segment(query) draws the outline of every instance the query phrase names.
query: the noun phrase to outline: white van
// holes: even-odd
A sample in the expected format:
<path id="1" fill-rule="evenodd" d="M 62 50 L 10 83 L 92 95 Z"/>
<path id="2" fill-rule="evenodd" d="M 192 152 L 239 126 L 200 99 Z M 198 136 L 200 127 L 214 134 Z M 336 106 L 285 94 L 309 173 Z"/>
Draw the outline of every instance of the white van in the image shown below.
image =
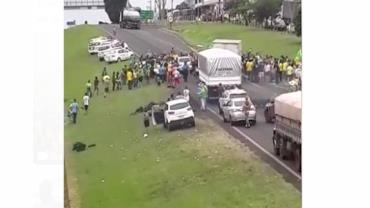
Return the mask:
<path id="1" fill-rule="evenodd" d="M 94 54 L 98 53 L 98 50 L 100 47 L 108 45 L 113 46 L 119 45 L 121 43 L 117 40 L 106 40 L 102 41 L 98 41 L 91 44 L 89 43 L 88 47 L 88 51 L 90 54 Z"/>

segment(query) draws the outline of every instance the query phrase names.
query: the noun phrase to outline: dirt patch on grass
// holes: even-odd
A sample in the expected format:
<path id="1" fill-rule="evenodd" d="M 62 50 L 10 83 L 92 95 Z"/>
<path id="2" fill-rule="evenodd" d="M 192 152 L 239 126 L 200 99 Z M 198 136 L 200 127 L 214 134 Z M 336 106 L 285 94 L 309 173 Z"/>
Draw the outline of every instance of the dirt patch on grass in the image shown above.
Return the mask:
<path id="1" fill-rule="evenodd" d="M 75 176 L 73 168 L 71 168 L 71 164 L 65 162 L 64 165 L 64 170 L 65 168 L 64 175 L 64 194 L 65 192 L 64 200 L 65 204 L 64 207 L 67 208 L 79 208 L 80 206 L 80 198 L 78 192 L 77 177 Z M 72 160 L 68 160 L 66 161 L 70 161 Z M 66 158 L 66 153 L 65 156 Z"/>

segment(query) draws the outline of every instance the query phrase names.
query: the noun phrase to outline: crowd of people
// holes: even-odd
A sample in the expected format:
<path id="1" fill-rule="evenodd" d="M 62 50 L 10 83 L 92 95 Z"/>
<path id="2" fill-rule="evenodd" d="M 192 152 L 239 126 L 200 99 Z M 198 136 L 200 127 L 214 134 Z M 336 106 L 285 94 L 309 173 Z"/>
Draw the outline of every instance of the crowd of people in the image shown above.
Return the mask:
<path id="1" fill-rule="evenodd" d="M 113 71 L 109 74 L 106 65 L 101 72 L 101 77 L 95 76 L 95 77 L 92 83 L 89 79 L 85 85 L 86 89 L 83 96 L 82 102 L 86 113 L 88 112 L 89 99 L 94 96 L 99 96 L 102 85 L 104 89 L 103 94 L 104 98 L 106 98 L 110 92 L 123 90 L 126 85 L 128 90 L 133 90 L 149 84 L 154 83 L 159 86 L 167 82 L 167 87 L 172 88 L 176 88 L 183 82 L 187 82 L 189 74 L 196 76 L 195 69 L 197 65 L 197 60 L 193 57 L 192 53 L 188 54 L 180 54 L 180 56 L 188 56 L 192 57 L 191 64 L 185 62 L 180 66 L 178 59 L 179 56 L 173 48 L 172 48 L 169 54 L 165 54 L 155 55 L 149 52 L 147 54 L 132 58 L 119 71 Z M 73 123 L 76 123 L 79 106 L 77 100 L 74 98 L 69 107 L 69 115 Z M 189 101 L 189 90 L 186 86 L 179 94 Z"/>
<path id="2" fill-rule="evenodd" d="M 261 81 L 274 83 L 278 84 L 284 81 L 294 83 L 296 83 L 298 89 L 302 88 L 301 87 L 301 75 L 302 67 L 301 60 L 297 59 L 290 59 L 286 56 L 281 56 L 278 58 L 268 55 L 263 56 L 258 53 L 254 54 L 250 51 L 242 56 L 243 67 L 243 71 L 249 81 L 257 83 Z"/>
<path id="3" fill-rule="evenodd" d="M 149 84 L 154 83 L 159 86 L 166 83 L 168 88 L 177 88 L 183 82 L 188 82 L 188 75 L 199 76 L 196 71 L 198 63 L 197 58 L 192 53 L 186 54 L 180 54 L 180 56 L 188 56 L 192 59 L 190 64 L 186 63 L 181 64 L 177 61 L 179 56 L 172 47 L 172 49 L 169 54 L 165 54 L 155 55 L 150 52 L 139 57 L 133 57 L 119 71 L 112 71 L 110 74 L 105 66 L 101 73 L 101 77 L 95 76 L 94 81 L 88 80 L 86 84 L 86 90 L 83 95 L 82 104 L 85 111 L 87 114 L 89 103 L 89 99 L 94 96 L 99 96 L 102 85 L 104 89 L 103 94 L 105 99 L 110 92 L 123 90 L 126 85 L 128 90 L 133 90 Z M 294 59 L 290 59 L 284 55 L 279 58 L 275 58 L 269 55 L 263 56 L 258 53 L 254 54 L 250 51 L 242 56 L 243 68 L 243 72 L 246 78 L 251 81 L 257 83 L 261 81 L 268 82 L 272 82 L 277 84 L 284 81 L 296 83 L 297 90 L 301 88 L 301 65 L 300 60 Z M 197 94 L 201 102 L 201 110 L 206 110 L 206 102 L 208 95 L 208 88 L 204 83 L 198 82 Z M 69 108 L 69 114 L 73 122 L 76 123 L 77 114 L 79 106 L 75 98 Z M 179 92 L 178 96 L 182 96 L 189 101 L 189 91 L 187 87 Z M 169 99 L 174 99 L 175 95 L 171 95 Z"/>

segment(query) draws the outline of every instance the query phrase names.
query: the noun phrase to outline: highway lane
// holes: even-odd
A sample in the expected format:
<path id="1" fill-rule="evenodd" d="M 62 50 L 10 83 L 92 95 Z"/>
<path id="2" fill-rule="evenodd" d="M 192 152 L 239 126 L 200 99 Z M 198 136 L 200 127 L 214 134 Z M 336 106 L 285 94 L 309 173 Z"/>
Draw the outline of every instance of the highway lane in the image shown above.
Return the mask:
<path id="1" fill-rule="evenodd" d="M 263 84 L 257 84 L 245 81 L 242 86 L 247 92 L 257 107 L 257 124 L 251 128 L 247 129 L 241 126 L 231 127 L 229 123 L 224 124 L 219 117 L 215 116 L 218 112 L 217 106 L 210 104 L 210 110 L 208 115 L 219 122 L 220 125 L 234 135 L 239 137 L 240 140 L 245 140 L 247 136 L 268 153 L 261 151 L 256 147 L 256 144 L 250 144 L 247 146 L 254 146 L 254 152 L 259 151 L 259 155 L 281 173 L 282 173 L 285 178 L 300 190 L 301 188 L 301 175 L 294 171 L 293 163 L 290 161 L 284 161 L 279 158 L 268 156 L 273 154 L 272 141 L 272 136 L 273 124 L 264 123 L 263 107 L 267 100 L 272 97 L 288 91 L 286 87 L 267 83 Z M 118 29 L 116 37 L 121 40 L 125 41 L 136 53 L 141 54 L 147 53 L 148 50 L 154 53 L 168 53 L 172 47 L 177 51 L 190 51 L 186 44 L 180 39 L 174 35 L 156 26 L 143 26 L 141 30 L 128 30 Z M 196 80 L 192 78 L 189 82 L 183 84 L 188 86 L 191 92 L 191 97 L 196 98 Z M 113 29 L 113 25 L 102 25 L 103 29 L 112 34 Z M 191 99 L 196 102 L 196 99 Z"/>

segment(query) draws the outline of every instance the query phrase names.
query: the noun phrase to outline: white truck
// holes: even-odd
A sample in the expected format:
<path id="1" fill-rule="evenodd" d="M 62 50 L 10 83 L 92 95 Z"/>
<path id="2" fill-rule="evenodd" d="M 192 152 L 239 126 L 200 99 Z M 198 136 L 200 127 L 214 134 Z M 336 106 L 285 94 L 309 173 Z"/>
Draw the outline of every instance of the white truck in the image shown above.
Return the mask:
<path id="1" fill-rule="evenodd" d="M 217 48 L 211 48 L 198 53 L 198 63 L 199 79 L 207 85 L 208 89 L 208 99 L 210 100 L 219 99 L 218 90 L 218 85 L 221 83 L 224 87 L 233 86 L 241 86 L 242 81 L 241 74 L 242 76 L 241 68 L 242 70 L 241 61 L 241 56 L 231 51 L 225 49 Z"/>
<path id="2" fill-rule="evenodd" d="M 275 126 L 273 131 L 273 135 L 272 142 L 273 140 L 274 153 L 279 156 L 283 159 L 290 159 L 294 161 L 295 165 L 297 171 L 301 172 L 301 91 L 294 92 L 282 94 L 275 98 L 274 104 L 275 120 Z"/>
<path id="3" fill-rule="evenodd" d="M 213 48 L 220 48 L 224 49 L 229 50 L 241 56 L 242 54 L 242 44 L 241 40 L 237 40 L 223 39 L 215 39 L 213 42 Z"/>

